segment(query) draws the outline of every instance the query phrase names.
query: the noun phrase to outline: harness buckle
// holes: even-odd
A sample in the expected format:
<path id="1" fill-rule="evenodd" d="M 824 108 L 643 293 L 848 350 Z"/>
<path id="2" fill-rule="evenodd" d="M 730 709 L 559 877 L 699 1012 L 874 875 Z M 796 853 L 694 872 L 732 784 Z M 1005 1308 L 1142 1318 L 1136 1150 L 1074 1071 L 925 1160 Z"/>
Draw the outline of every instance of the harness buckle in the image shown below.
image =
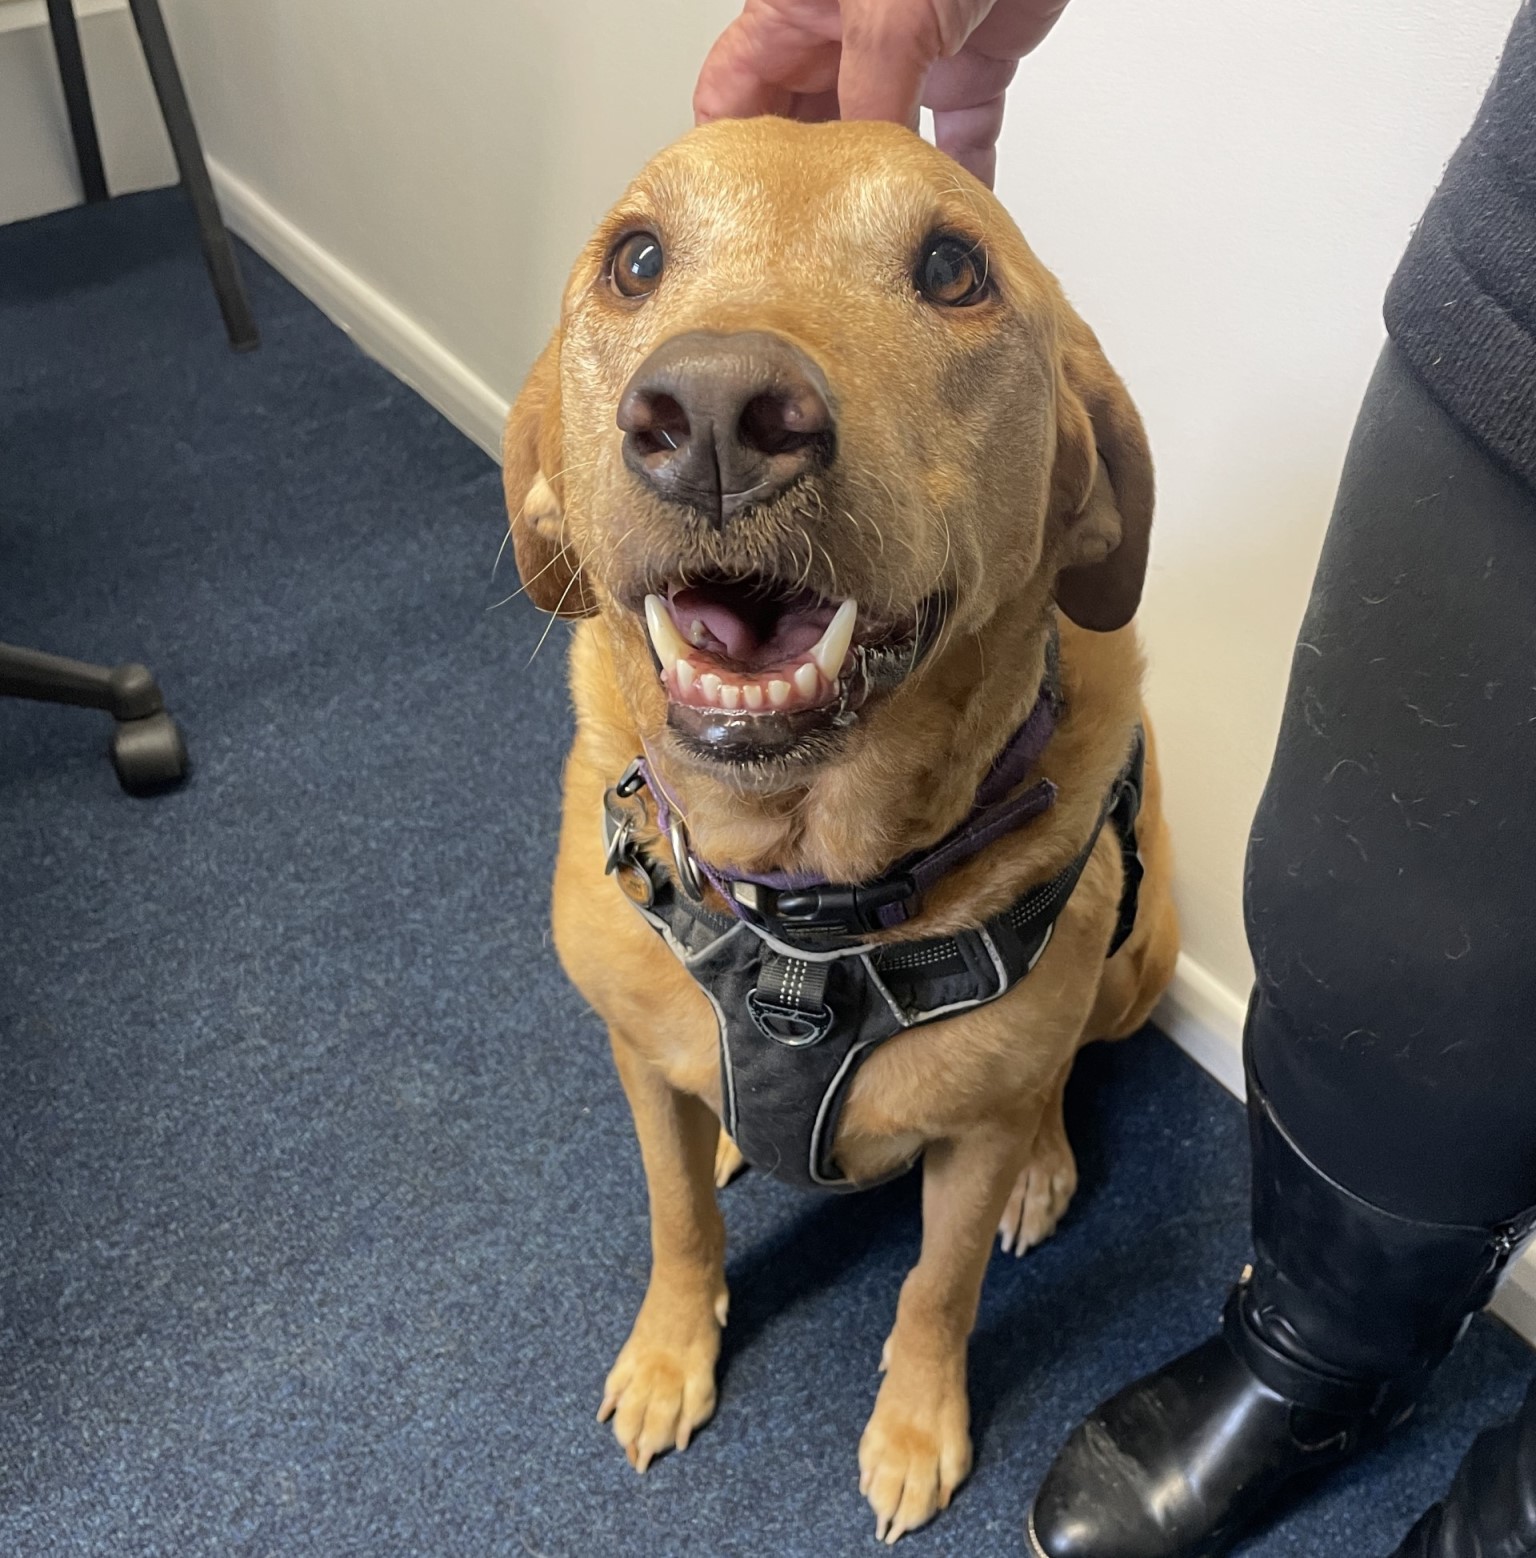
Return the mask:
<path id="1" fill-rule="evenodd" d="M 903 871 L 866 885 L 831 885 L 777 892 L 773 901 L 773 915 L 786 929 L 835 932 L 863 935 L 889 928 L 891 923 L 904 923 L 915 909 L 919 889 L 912 875 Z M 892 922 L 883 917 L 883 911 L 899 905 L 902 913 Z"/>

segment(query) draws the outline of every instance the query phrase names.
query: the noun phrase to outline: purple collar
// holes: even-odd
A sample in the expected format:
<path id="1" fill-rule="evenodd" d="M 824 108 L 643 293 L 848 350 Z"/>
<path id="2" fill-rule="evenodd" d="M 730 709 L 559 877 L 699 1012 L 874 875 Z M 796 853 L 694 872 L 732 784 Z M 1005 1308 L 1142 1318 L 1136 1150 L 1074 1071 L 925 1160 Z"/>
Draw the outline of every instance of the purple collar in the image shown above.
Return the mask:
<path id="1" fill-rule="evenodd" d="M 678 807 L 647 755 L 638 758 L 616 788 L 624 799 L 645 784 L 656 798 L 658 827 L 668 835 L 681 885 L 697 899 L 705 882 L 714 887 L 736 917 L 787 941 L 811 939 L 818 947 L 901 926 L 919 912 L 924 894 L 951 871 L 1047 810 L 1054 802 L 1057 787 L 1045 778 L 1012 795 L 1043 754 L 1062 713 L 1054 633 L 1047 654 L 1047 671 L 1039 697 L 1022 725 L 1010 737 L 981 783 L 968 816 L 936 844 L 905 857 L 880 878 L 865 884 L 834 884 L 819 876 L 782 872 L 749 873 L 715 866 L 692 853 Z"/>

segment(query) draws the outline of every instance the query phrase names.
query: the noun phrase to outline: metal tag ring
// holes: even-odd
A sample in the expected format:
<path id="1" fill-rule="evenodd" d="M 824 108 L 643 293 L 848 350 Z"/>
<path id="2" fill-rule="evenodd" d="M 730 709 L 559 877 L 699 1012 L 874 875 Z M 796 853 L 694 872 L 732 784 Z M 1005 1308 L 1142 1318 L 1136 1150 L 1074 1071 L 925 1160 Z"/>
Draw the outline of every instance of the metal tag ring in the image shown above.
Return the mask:
<path id="1" fill-rule="evenodd" d="M 608 842 L 605 858 L 605 875 L 612 875 L 623 865 L 628 862 L 634 835 L 634 822 L 632 816 L 626 814 L 614 830 Z"/>
<path id="2" fill-rule="evenodd" d="M 679 881 L 691 898 L 696 901 L 703 901 L 704 884 L 689 848 L 686 830 L 680 818 L 673 818 L 668 831 L 669 841 Z"/>

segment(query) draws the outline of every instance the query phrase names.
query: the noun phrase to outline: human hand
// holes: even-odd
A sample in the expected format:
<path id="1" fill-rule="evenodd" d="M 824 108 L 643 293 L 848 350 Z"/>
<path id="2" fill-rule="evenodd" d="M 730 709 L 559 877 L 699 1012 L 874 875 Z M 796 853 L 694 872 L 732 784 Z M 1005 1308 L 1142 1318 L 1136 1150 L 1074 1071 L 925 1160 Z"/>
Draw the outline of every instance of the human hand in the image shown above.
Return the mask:
<path id="1" fill-rule="evenodd" d="M 1065 9 L 1069 0 L 745 0 L 743 11 L 717 41 L 704 63 L 694 95 L 696 122 L 769 113 L 806 120 L 885 119 L 916 126 L 919 106 L 933 110 L 937 145 L 991 186 L 1006 91 L 1020 60 L 1040 43 Z"/>

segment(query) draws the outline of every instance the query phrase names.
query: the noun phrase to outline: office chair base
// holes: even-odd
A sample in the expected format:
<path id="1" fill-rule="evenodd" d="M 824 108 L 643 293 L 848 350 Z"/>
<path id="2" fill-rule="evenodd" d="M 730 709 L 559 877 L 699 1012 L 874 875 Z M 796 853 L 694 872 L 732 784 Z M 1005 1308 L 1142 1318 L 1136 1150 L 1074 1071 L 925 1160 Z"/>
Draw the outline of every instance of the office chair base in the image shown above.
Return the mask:
<path id="1" fill-rule="evenodd" d="M 186 778 L 189 768 L 187 750 L 180 730 L 168 714 L 162 710 L 144 717 L 118 721 L 111 745 L 111 758 L 121 787 L 129 794 L 140 796 L 154 795 L 177 785 Z"/>
<path id="2" fill-rule="evenodd" d="M 0 643 L 0 697 L 12 697 L 97 709 L 112 715 L 116 727 L 111 746 L 112 761 L 123 789 L 133 795 L 149 795 L 168 789 L 186 777 L 190 765 L 181 732 L 165 709 L 163 695 L 151 672 L 141 664 L 127 663 L 113 667 L 88 663 Z"/>

